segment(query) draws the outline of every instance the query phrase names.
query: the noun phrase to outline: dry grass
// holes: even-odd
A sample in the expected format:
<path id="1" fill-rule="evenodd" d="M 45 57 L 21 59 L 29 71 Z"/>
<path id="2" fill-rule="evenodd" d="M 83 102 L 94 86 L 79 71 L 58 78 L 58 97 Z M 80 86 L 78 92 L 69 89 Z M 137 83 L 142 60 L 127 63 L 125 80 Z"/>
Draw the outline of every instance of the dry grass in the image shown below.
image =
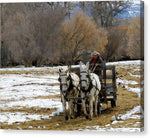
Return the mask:
<path id="1" fill-rule="evenodd" d="M 16 74 L 20 75 L 25 74 L 33 74 L 38 75 L 49 74 L 53 74 L 56 72 L 52 71 L 48 70 L 50 69 L 44 70 L 38 70 L 33 69 L 29 70 L 8 70 L 0 71 L 0 75 L 7 74 Z"/>
<path id="2" fill-rule="evenodd" d="M 106 104 L 105 103 L 102 107 L 106 110 L 103 110 L 101 115 L 97 117 L 94 117 L 92 121 L 87 120 L 84 116 L 81 116 L 75 119 L 70 120 L 66 121 L 64 117 L 64 113 L 59 116 L 55 116 L 48 120 L 35 120 L 27 122 L 21 123 L 13 123 L 13 125 L 10 125 L 2 123 L 0 124 L 2 129 L 18 129 L 18 127 L 22 129 L 44 130 L 72 130 L 85 129 L 87 125 L 88 126 L 93 126 L 97 125 L 103 128 L 105 125 L 110 124 L 110 126 L 106 128 L 112 127 L 115 128 L 130 127 L 134 127 L 138 128 L 144 125 L 143 124 L 144 119 L 140 120 L 141 119 L 128 119 L 123 122 L 124 123 L 119 123 L 112 125 L 112 116 L 117 116 L 120 114 L 125 114 L 125 113 L 141 103 L 141 104 L 144 110 L 144 94 L 143 92 L 141 98 L 139 98 L 137 94 L 128 91 L 120 85 L 118 85 L 118 92 L 117 107 L 113 108 L 111 108 L 110 102 L 108 105 L 108 109 Z M 121 77 L 123 79 L 135 81 L 140 82 L 140 78 L 132 77 L 127 74 L 129 72 L 135 75 L 140 75 L 140 71 L 134 71 L 132 70 L 137 68 L 136 67 L 128 66 L 118 66 L 117 68 L 116 66 L 117 75 L 118 73 L 117 77 Z M 7 110 L 9 112 L 26 112 L 28 113 L 49 115 L 50 114 L 54 111 L 56 111 L 56 109 L 50 109 L 52 110 L 45 108 L 46 109 L 36 108 L 25 108 L 25 107 L 21 109 L 13 109 Z M 34 70 L 30 71 L 16 72 L 10 72 L 12 71 L 6 72 L 0 72 L 1 75 L 1 73 L 5 74 L 6 73 L 11 74 L 15 73 L 16 74 L 18 73 L 23 74 L 34 73 L 38 75 L 39 74 L 46 73 L 46 74 L 50 73 L 51 75 L 50 71 L 41 72 Z M 34 97 L 37 98 L 60 98 L 60 96 L 59 95 L 55 95 L 53 96 L 44 96 Z M 127 86 L 132 87 L 139 87 L 142 85 L 132 85 L 130 84 Z M 33 126 L 33 128 L 29 128 L 29 126 Z M 108 80 L 107 83 L 110 83 L 110 80 Z M 137 123 L 137 122 L 141 122 L 142 123 Z M 6 110 L 4 111 L 1 112 L 5 112 Z"/>
<path id="3" fill-rule="evenodd" d="M 59 94 L 55 95 L 43 96 L 31 97 L 34 99 L 49 99 L 56 98 L 60 98 L 60 95 Z M 6 102 L 6 100 L 1 100 L 0 101 L 1 102 L 3 103 Z M 7 100 L 8 101 L 7 102 L 11 102 L 16 100 Z M 24 98 L 20 98 L 22 99 L 18 99 L 20 100 L 24 100 Z M 17 109 L 16 108 L 16 110 L 17 110 Z M 15 113 L 15 110 L 14 111 Z"/>
<path id="4" fill-rule="evenodd" d="M 49 99 L 56 98 L 60 98 L 60 97 L 59 93 L 58 95 L 54 95 L 44 96 L 40 96 L 34 98 L 36 99 Z"/>
<path id="5" fill-rule="evenodd" d="M 109 129 L 110 127 L 117 128 L 124 128 L 122 127 L 131 128 L 138 128 L 143 127 L 143 125 L 142 120 L 138 119 L 127 119 L 126 121 L 125 119 L 123 123 L 120 123 L 114 124 L 108 127 Z M 142 123 L 137 123 L 137 122 L 141 122 Z"/>
<path id="6" fill-rule="evenodd" d="M 132 85 L 134 84 L 128 84 L 129 87 L 135 88 L 139 88 L 143 86 L 144 85 L 136 84 Z"/>
<path id="7" fill-rule="evenodd" d="M 13 87 L 19 86 L 32 85 L 40 85 L 53 86 L 59 85 L 59 83 L 29 83 L 25 84 L 13 85 Z M 14 88 L 14 90 L 15 90 L 15 89 Z"/>
<path id="8" fill-rule="evenodd" d="M 130 80 L 135 81 L 139 83 L 141 82 L 140 79 L 141 78 L 133 77 L 132 77 L 128 75 L 124 76 L 121 78 L 125 80 Z"/>
<path id="9" fill-rule="evenodd" d="M 34 129 L 57 130 L 70 130 L 85 129 L 87 125 L 88 126 L 100 125 L 98 126 L 103 127 L 107 124 L 111 124 L 112 120 L 112 116 L 117 116 L 120 114 L 124 114 L 128 111 L 132 109 L 136 106 L 139 105 L 140 100 L 135 93 L 129 92 L 125 89 L 123 89 L 120 85 L 118 89 L 118 94 L 117 107 L 113 108 L 110 107 L 110 102 L 107 109 L 101 112 L 103 113 L 98 117 L 94 117 L 92 121 L 90 121 L 86 119 L 82 116 L 75 119 L 70 120 L 66 121 L 63 114 L 60 116 L 55 116 L 51 118 L 53 119 L 47 120 L 40 120 L 21 123 L 20 124 L 14 123 L 13 125 L 1 124 L 1 128 L 6 129 L 17 129 L 17 127 L 19 127 L 23 129 L 29 129 L 29 126 L 33 126 L 34 127 L 30 129 Z M 47 111 L 47 109 L 43 110 L 40 109 L 35 112 L 35 109 L 30 109 L 29 112 L 32 113 L 38 113 L 42 114 L 44 113 L 48 115 L 52 111 Z M 21 109 L 21 111 L 26 111 L 29 109 Z M 121 125 L 117 123 L 115 127 L 117 127 L 117 125 Z M 133 125 L 128 125 L 128 127 L 131 126 Z M 39 129 L 38 126 L 41 126 Z M 105 108 L 107 107 L 105 104 Z M 57 125 L 55 124 L 59 124 L 59 126 Z M 42 127 L 45 126 L 45 128 Z M 125 125 L 124 127 L 126 127 Z M 103 107 L 104 109 L 104 106 Z"/>
<path id="10" fill-rule="evenodd" d="M 144 111 L 144 92 L 142 92 L 140 102 L 143 109 Z"/>
<path id="11" fill-rule="evenodd" d="M 30 114 L 39 114 L 46 115 L 50 114 L 55 111 L 56 111 L 56 108 L 51 109 L 49 108 L 41 108 L 35 107 L 29 108 L 23 107 L 19 109 L 13 108 L 5 110 L 1 110 L 1 112 L 26 112 Z"/>

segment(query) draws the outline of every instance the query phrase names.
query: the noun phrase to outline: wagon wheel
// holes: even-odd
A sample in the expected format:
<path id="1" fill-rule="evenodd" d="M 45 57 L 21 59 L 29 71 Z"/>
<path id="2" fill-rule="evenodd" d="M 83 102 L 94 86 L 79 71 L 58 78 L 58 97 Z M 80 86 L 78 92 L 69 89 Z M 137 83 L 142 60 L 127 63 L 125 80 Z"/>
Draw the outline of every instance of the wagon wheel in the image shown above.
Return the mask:
<path id="1" fill-rule="evenodd" d="M 77 105 L 77 117 L 80 116 L 81 116 L 81 111 L 82 113 L 81 109 L 82 111 L 82 104 L 81 106 L 82 102 L 81 100 L 78 100 Z"/>
<path id="2" fill-rule="evenodd" d="M 99 116 L 101 113 L 101 106 L 99 101 L 97 104 L 97 112 Z"/>
<path id="3" fill-rule="evenodd" d="M 99 116 L 101 113 L 101 106 L 99 101 L 97 104 L 97 115 Z M 93 115 L 95 110 L 95 105 L 93 103 Z M 89 110 L 89 109 L 88 108 L 88 110 Z"/>
<path id="4" fill-rule="evenodd" d="M 98 117 L 101 113 L 101 104 L 99 103 L 101 103 L 100 99 L 101 95 L 98 96 L 97 109 L 97 111 Z"/>
<path id="5" fill-rule="evenodd" d="M 111 105 L 112 109 L 114 107 L 116 107 L 116 100 L 112 99 L 111 101 Z"/>

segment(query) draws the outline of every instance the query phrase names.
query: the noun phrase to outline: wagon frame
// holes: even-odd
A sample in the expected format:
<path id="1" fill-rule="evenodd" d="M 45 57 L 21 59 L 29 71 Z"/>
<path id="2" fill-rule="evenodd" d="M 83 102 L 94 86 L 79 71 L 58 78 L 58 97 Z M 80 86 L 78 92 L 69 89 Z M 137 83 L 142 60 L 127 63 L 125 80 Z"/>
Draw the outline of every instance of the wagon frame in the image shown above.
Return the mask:
<path id="1" fill-rule="evenodd" d="M 111 106 L 112 108 L 116 106 L 117 94 L 116 77 L 115 66 L 110 66 L 106 65 L 106 63 L 103 59 L 102 63 L 96 65 L 98 68 L 98 72 L 100 73 L 96 73 L 99 77 L 101 83 L 102 89 L 101 87 L 101 92 L 103 95 L 104 96 L 99 96 L 98 108 L 99 107 L 100 107 L 101 102 L 102 103 L 106 103 L 107 104 L 109 100 L 111 102 Z M 76 68 L 71 68 L 71 72 L 75 72 L 78 76 L 80 74 L 80 70 L 79 67 L 74 67 Z M 82 100 L 81 96 L 78 97 L 78 103 L 76 104 L 81 104 L 81 100 Z M 107 73 L 108 71 L 111 72 L 112 75 L 108 75 Z M 67 98 L 70 99 L 77 99 L 73 97 L 69 97 L 71 98 Z M 111 81 L 111 83 L 107 83 L 107 80 Z"/>
<path id="2" fill-rule="evenodd" d="M 115 66 L 106 65 L 106 63 L 103 59 L 102 63 L 96 65 L 98 68 L 98 73 L 96 73 L 99 77 L 101 84 L 101 93 L 104 95 L 102 96 L 99 95 L 98 102 L 98 107 L 97 105 L 98 111 L 99 115 L 101 111 L 101 103 L 106 103 L 107 105 L 109 100 L 111 104 L 112 109 L 114 107 L 116 107 L 117 93 L 116 77 Z M 80 93 L 78 98 L 73 97 L 69 97 L 67 98 L 68 100 L 71 99 L 78 99 L 77 106 L 78 110 L 78 114 L 80 117 L 81 113 L 81 109 L 82 99 Z M 75 68 L 71 68 L 71 72 L 75 72 L 78 76 L 80 74 L 80 70 L 79 67 L 73 67 Z M 107 72 L 111 72 L 111 75 L 108 75 Z M 111 81 L 111 83 L 107 83 L 107 80 Z"/>
<path id="3" fill-rule="evenodd" d="M 101 64 L 97 64 L 98 70 L 99 68 L 99 73 L 96 74 L 99 76 L 101 83 L 102 88 L 101 89 L 101 93 L 104 95 L 101 97 L 99 97 L 101 103 L 108 103 L 109 100 L 111 102 L 111 106 L 112 108 L 116 106 L 117 95 L 117 91 L 116 78 L 115 66 L 110 65 L 106 65 L 106 63 L 104 60 Z M 107 72 L 111 73 L 111 75 L 108 75 Z M 106 82 L 109 81 L 111 82 Z"/>

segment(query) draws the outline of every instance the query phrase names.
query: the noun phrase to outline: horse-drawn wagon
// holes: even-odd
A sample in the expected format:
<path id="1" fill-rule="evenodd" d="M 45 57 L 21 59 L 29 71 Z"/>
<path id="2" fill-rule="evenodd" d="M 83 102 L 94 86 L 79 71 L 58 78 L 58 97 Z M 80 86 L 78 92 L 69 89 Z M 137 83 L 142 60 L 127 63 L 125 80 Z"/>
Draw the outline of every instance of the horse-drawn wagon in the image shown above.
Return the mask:
<path id="1" fill-rule="evenodd" d="M 103 97 L 100 97 L 100 101 L 103 102 L 107 103 L 109 100 L 111 103 L 111 107 L 115 107 L 116 106 L 117 94 L 116 78 L 115 66 L 106 66 L 106 64 L 104 61 L 103 63 L 96 65 L 99 66 L 99 73 L 98 75 L 100 78 L 102 88 L 101 90 L 104 95 Z"/>
<path id="2" fill-rule="evenodd" d="M 101 84 L 101 91 L 102 95 L 100 96 L 99 94 L 98 103 L 98 108 L 100 108 L 100 104 L 103 103 L 109 104 L 107 103 L 110 101 L 112 109 L 114 107 L 116 107 L 117 93 L 116 76 L 115 66 L 111 65 L 106 65 L 106 63 L 103 59 L 102 63 L 97 64 L 94 66 L 96 66 L 94 70 L 91 71 L 94 72 L 99 76 L 99 77 Z M 80 68 L 78 67 L 73 67 L 72 69 L 71 67 L 71 72 L 75 72 L 76 74 L 80 75 Z M 80 108 L 81 100 L 79 99 L 81 99 L 79 96 L 78 105 L 78 109 L 80 113 Z M 92 64 L 91 66 L 93 66 Z M 99 113 L 99 110 L 98 111 Z"/>
<path id="3" fill-rule="evenodd" d="M 107 66 L 104 60 L 102 62 L 93 66 L 92 64 L 87 63 L 86 65 L 80 62 L 80 66 L 69 68 L 69 72 L 61 72 L 60 76 L 63 82 L 59 81 L 63 84 L 61 87 L 63 86 L 67 88 L 66 89 L 60 91 L 62 91 L 63 100 L 66 102 L 67 101 L 71 103 L 70 106 L 70 113 L 76 111 L 77 115 L 78 116 L 82 115 L 82 110 L 86 115 L 86 117 L 88 113 L 90 120 L 95 112 L 95 116 L 96 115 L 101 113 L 101 104 L 104 103 L 108 104 L 109 100 L 111 103 L 111 107 L 115 107 L 116 106 L 117 94 L 116 77 L 115 66 Z M 70 77 L 74 74 L 77 74 L 76 78 L 74 79 Z M 66 95 L 69 94 L 67 90 L 71 90 L 72 95 Z M 71 111 L 73 109 L 72 107 L 72 103 L 74 106 L 74 111 Z M 73 93 L 77 93 L 75 97 Z M 66 86 L 67 86 L 68 83 L 68 89 Z M 89 70 L 90 67 L 90 72 Z"/>

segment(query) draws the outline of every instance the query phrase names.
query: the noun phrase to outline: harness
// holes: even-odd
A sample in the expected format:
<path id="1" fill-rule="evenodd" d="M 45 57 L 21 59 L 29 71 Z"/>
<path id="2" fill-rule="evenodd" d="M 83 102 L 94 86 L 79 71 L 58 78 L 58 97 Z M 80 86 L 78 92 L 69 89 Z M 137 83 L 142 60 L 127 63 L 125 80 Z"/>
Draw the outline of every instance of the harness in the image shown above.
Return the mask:
<path id="1" fill-rule="evenodd" d="M 67 92 L 73 89 L 74 86 L 72 82 L 71 76 L 69 74 L 70 78 L 70 82 L 69 87 L 68 86 Z"/>
<path id="2" fill-rule="evenodd" d="M 96 82 L 96 86 L 94 85 L 92 85 L 92 81 L 90 77 L 89 76 L 88 74 L 89 81 L 89 83 L 90 81 L 89 86 L 87 90 L 81 88 L 81 90 L 87 94 L 87 93 L 91 91 L 91 89 L 95 87 L 95 89 L 99 91 L 101 91 L 97 88 L 97 84 Z M 80 81 L 80 85 L 81 85 L 81 79 Z M 86 81 L 87 80 L 82 80 L 82 81 Z"/>
<path id="3" fill-rule="evenodd" d="M 98 65 L 96 64 L 92 66 L 91 71 L 93 73 Z"/>
<path id="4" fill-rule="evenodd" d="M 77 87 L 73 85 L 72 79 L 70 73 L 69 75 L 70 81 L 69 86 L 65 93 L 63 91 L 62 93 L 66 101 L 70 101 L 68 99 L 70 98 L 67 98 L 68 92 L 72 90 L 74 89 L 72 88 L 76 88 L 79 92 L 78 85 Z M 62 90 L 62 86 L 60 86 L 61 88 Z"/>
<path id="5" fill-rule="evenodd" d="M 82 86 L 81 89 L 82 91 L 86 93 L 90 91 L 93 87 L 92 82 L 88 74 L 89 81 L 89 83 L 90 81 L 89 86 L 87 90 L 83 89 L 82 90 Z M 79 84 L 81 85 L 81 81 L 81 79 Z M 82 80 L 82 81 L 86 81 L 87 80 Z"/>

